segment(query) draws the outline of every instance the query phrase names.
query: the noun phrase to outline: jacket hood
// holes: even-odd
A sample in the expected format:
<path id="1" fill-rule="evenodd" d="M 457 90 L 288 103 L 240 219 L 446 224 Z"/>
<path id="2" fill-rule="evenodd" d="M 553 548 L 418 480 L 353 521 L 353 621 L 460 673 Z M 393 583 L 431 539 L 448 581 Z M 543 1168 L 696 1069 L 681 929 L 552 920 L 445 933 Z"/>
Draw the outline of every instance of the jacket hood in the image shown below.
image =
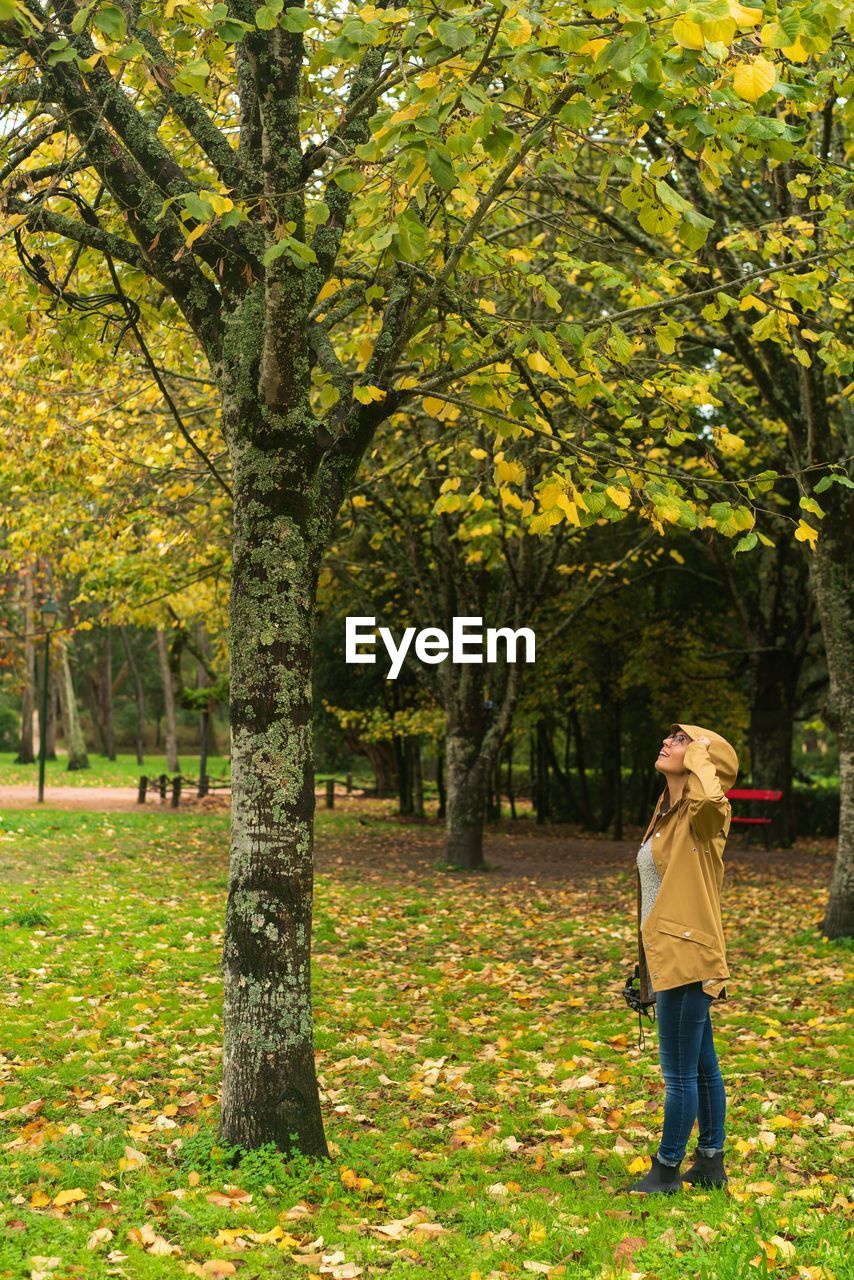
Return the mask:
<path id="1" fill-rule="evenodd" d="M 703 736 L 709 739 L 709 756 L 714 766 L 724 792 L 733 786 L 739 771 L 738 758 L 735 749 L 723 736 L 710 729 L 695 725 L 683 724 L 672 724 L 671 733 L 679 728 L 693 740 Z"/>

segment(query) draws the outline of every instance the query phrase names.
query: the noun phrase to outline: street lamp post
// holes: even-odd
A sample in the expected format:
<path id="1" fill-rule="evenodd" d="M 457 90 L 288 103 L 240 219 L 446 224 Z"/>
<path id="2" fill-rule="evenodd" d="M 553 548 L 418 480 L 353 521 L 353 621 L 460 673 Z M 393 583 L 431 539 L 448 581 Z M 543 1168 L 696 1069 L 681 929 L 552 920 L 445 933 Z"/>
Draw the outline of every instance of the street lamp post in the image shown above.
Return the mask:
<path id="1" fill-rule="evenodd" d="M 54 601 L 50 598 L 42 605 L 41 612 L 45 636 L 43 667 L 43 681 L 40 724 L 38 801 L 44 802 L 44 784 L 46 753 L 46 737 L 48 710 L 50 643 L 51 632 L 58 618 L 59 610 Z"/>

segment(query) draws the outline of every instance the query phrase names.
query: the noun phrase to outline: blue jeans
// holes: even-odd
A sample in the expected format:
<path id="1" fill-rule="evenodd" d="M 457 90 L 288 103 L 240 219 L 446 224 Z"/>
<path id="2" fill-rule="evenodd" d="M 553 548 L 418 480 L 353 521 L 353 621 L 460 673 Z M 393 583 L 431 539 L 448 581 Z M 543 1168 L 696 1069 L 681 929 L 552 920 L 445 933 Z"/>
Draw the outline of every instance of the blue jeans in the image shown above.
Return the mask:
<path id="1" fill-rule="evenodd" d="M 695 1119 L 699 1121 L 698 1151 L 708 1156 L 724 1149 L 725 1138 L 726 1094 L 715 1050 L 709 1009 L 713 998 L 703 990 L 700 980 L 656 993 L 656 1002 L 660 1064 L 665 1083 L 664 1130 L 656 1158 L 663 1164 L 678 1166 L 684 1157 Z"/>

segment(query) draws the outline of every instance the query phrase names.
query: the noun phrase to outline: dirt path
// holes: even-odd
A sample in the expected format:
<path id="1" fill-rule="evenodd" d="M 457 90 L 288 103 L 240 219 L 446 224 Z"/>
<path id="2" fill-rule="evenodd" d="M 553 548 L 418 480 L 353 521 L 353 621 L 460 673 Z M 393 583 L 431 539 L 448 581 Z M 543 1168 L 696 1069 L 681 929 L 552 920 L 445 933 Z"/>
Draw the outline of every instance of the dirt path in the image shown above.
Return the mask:
<path id="1" fill-rule="evenodd" d="M 584 833 L 571 823 L 538 827 L 528 819 L 515 823 L 505 819 L 487 829 L 483 850 L 491 873 L 485 879 L 497 883 L 521 878 L 560 884 L 569 878 L 601 883 L 620 872 L 634 875 L 634 857 L 643 829 L 628 827 L 621 843 L 601 835 Z M 348 796 L 336 793 L 336 808 L 354 807 L 358 820 L 343 839 L 339 833 L 318 831 L 314 861 L 319 870 L 384 880 L 398 876 L 409 879 L 429 869 L 442 857 L 443 829 L 434 819 L 414 824 L 410 818 L 405 838 L 401 837 L 400 824 L 387 806 L 355 793 Z M 829 877 L 835 854 L 836 841 L 826 838 L 801 838 L 793 849 L 766 851 L 756 844 L 746 845 L 740 835 L 729 841 L 725 857 L 729 875 L 755 883 L 774 880 L 822 883 Z M 139 811 L 136 787 L 95 787 L 45 786 L 44 809 L 108 812 Z M 0 809 L 39 809 L 34 785 L 0 785 Z M 201 800 L 182 795 L 181 811 L 201 809 L 227 811 L 229 791 L 219 791 Z M 145 807 L 166 813 L 175 812 L 155 791 L 148 794 Z M 318 808 L 322 803 L 324 788 L 317 788 Z"/>
<path id="2" fill-rule="evenodd" d="M 137 787 L 45 785 L 44 807 L 68 810 L 87 810 L 101 812 L 119 812 L 139 808 L 137 800 Z M 28 809 L 37 807 L 37 785 L 0 784 L 0 809 Z M 170 791 L 165 802 L 161 802 L 158 790 L 150 787 L 145 804 L 147 808 L 170 809 Z M 220 808 L 230 795 L 230 789 L 220 789 L 211 794 L 209 806 L 204 800 L 201 807 Z M 349 802 L 364 795 L 355 790 L 349 798 L 342 787 L 336 790 L 336 805 L 345 799 Z M 182 794 L 181 810 L 199 803 L 193 794 Z M 325 794 L 325 788 L 317 788 L 316 793 L 319 805 Z"/>

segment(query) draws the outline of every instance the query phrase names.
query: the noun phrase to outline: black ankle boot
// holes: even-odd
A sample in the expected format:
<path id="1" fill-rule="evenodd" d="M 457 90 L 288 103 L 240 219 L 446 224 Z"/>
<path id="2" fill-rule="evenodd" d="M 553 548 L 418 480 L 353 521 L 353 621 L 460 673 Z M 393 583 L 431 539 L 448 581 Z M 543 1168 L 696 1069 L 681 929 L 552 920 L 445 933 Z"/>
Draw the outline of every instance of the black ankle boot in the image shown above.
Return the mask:
<path id="1" fill-rule="evenodd" d="M 682 1189 L 682 1179 L 679 1172 L 679 1166 L 671 1166 L 663 1164 L 658 1160 L 657 1155 L 651 1155 L 652 1166 L 648 1173 L 639 1181 L 628 1188 L 629 1193 L 646 1194 L 653 1194 L 657 1193 L 672 1194 Z"/>
<path id="2" fill-rule="evenodd" d="M 683 1175 L 684 1181 L 699 1187 L 726 1187 L 728 1180 L 724 1167 L 723 1161 L 724 1151 L 718 1151 L 712 1156 L 703 1155 L 699 1150 L 695 1153 L 694 1162 L 690 1169 Z"/>

